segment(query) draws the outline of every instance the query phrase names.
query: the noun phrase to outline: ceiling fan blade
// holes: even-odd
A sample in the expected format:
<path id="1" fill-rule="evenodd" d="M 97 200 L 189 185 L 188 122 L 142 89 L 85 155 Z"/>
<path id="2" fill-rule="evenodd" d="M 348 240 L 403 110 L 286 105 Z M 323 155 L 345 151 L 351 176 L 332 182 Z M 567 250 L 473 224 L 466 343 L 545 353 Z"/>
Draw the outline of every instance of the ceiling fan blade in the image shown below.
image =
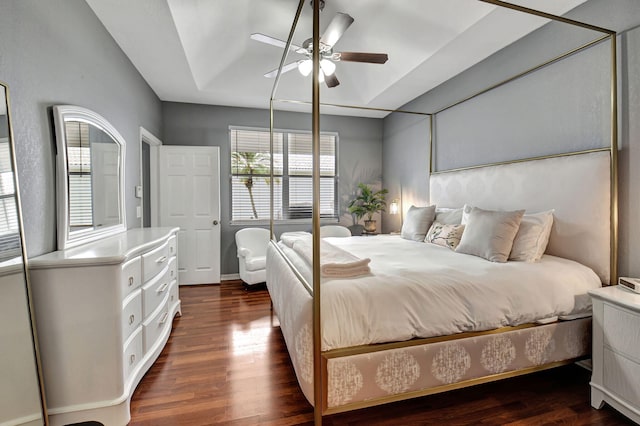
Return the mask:
<path id="1" fill-rule="evenodd" d="M 282 74 L 297 68 L 298 67 L 298 63 L 297 61 L 283 66 L 282 70 Z M 278 70 L 277 68 L 273 70 L 264 74 L 264 77 L 271 78 L 275 78 L 277 74 Z"/>
<path id="2" fill-rule="evenodd" d="M 325 75 L 325 82 L 328 88 L 332 88 L 338 86 L 340 83 L 336 76 L 335 77 L 335 73 L 334 73 L 330 75 Z"/>
<path id="3" fill-rule="evenodd" d="M 348 28 L 354 21 L 354 18 L 347 14 L 338 12 L 329 24 L 321 37 L 320 42 L 332 48 L 334 45 L 341 37 Z"/>
<path id="4" fill-rule="evenodd" d="M 369 63 L 384 64 L 388 59 L 388 55 L 385 53 L 376 53 L 354 52 L 337 52 L 333 54 L 332 59 L 339 61 L 364 62 Z"/>
<path id="5" fill-rule="evenodd" d="M 285 48 L 286 42 L 276 38 L 259 33 L 252 33 L 250 38 L 257 41 L 275 46 L 282 48 Z M 306 49 L 304 49 L 300 46 L 296 45 L 292 43 L 290 46 L 290 50 L 294 51 L 298 53 L 306 53 Z"/>

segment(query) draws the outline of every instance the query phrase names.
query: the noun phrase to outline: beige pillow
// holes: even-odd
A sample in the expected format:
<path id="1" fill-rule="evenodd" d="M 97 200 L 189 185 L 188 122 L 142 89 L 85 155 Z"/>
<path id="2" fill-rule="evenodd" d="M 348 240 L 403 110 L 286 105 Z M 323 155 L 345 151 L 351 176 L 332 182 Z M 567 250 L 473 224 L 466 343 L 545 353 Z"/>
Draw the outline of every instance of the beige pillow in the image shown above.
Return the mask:
<path id="1" fill-rule="evenodd" d="M 539 261 L 546 249 L 553 223 L 553 210 L 532 214 L 525 214 L 522 219 L 519 229 L 515 237 L 509 258 L 509 260 L 532 262 Z"/>
<path id="2" fill-rule="evenodd" d="M 425 242 L 443 246 L 455 250 L 459 244 L 464 231 L 465 225 L 457 224 L 444 224 L 436 221 L 432 225 L 425 239 Z"/>
<path id="3" fill-rule="evenodd" d="M 416 241 L 424 241 L 427 233 L 435 217 L 435 205 L 432 206 L 422 207 L 411 206 L 405 216 L 401 231 L 401 237 L 405 239 Z"/>
<path id="4" fill-rule="evenodd" d="M 512 249 L 514 239 L 518 231 L 520 223 L 524 214 L 524 210 L 512 211 L 491 211 L 473 207 L 469 213 L 466 225 L 460 243 L 456 249 L 456 252 L 464 253 L 482 257 L 493 262 L 506 262 Z"/>

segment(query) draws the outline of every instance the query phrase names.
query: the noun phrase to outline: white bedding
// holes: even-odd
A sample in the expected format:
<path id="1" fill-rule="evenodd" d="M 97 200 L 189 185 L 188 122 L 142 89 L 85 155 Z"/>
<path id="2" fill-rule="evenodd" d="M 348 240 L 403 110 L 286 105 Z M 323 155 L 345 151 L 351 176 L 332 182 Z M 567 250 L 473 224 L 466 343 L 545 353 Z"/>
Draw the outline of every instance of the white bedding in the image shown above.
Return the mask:
<path id="1" fill-rule="evenodd" d="M 415 337 L 428 337 L 470 331 L 477 331 L 544 320 L 557 316 L 590 313 L 591 303 L 586 290 L 601 287 L 601 281 L 591 269 L 573 261 L 547 255 L 538 263 L 515 262 L 493 263 L 478 257 L 453 252 L 447 248 L 431 244 L 405 240 L 397 236 L 382 235 L 373 237 L 327 238 L 329 242 L 362 258 L 371 258 L 371 275 L 357 278 L 339 279 L 322 278 L 322 350 L 326 350 L 366 344 L 408 340 Z M 311 283 L 311 266 L 284 244 L 280 243 L 282 249 L 306 278 Z M 273 271 L 272 276 L 285 276 L 284 271 Z M 275 290 L 279 297 L 284 296 L 285 288 Z M 270 289 L 281 284 L 268 282 Z M 285 267 L 268 264 L 268 268 Z"/>

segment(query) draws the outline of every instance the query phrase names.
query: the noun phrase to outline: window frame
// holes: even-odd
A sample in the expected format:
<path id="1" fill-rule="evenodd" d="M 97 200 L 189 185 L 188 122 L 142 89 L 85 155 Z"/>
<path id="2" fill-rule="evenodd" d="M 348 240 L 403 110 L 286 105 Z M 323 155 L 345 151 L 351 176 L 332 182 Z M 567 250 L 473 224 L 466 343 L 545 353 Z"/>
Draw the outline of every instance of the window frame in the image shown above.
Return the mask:
<path id="1" fill-rule="evenodd" d="M 229 225 L 266 225 L 270 223 L 270 218 L 260 219 L 233 219 L 233 178 L 238 175 L 233 173 L 233 162 L 232 157 L 233 151 L 232 130 L 264 132 L 270 134 L 269 128 L 230 125 L 228 131 L 228 138 L 230 151 L 228 157 L 230 174 L 229 172 Z M 289 158 L 288 146 L 289 134 L 302 134 L 311 135 L 312 131 L 304 130 L 274 128 L 273 133 L 283 133 L 283 140 L 282 153 L 283 157 L 282 166 L 282 175 L 273 175 L 282 179 L 282 212 L 284 213 L 289 203 L 289 181 L 290 177 L 288 168 Z M 334 137 L 334 175 L 332 176 L 334 189 L 334 213 L 331 217 L 321 216 L 321 223 L 338 223 L 340 218 L 340 197 L 338 192 L 339 186 L 339 133 L 336 131 L 321 131 L 320 136 L 330 136 Z M 296 224 L 309 223 L 311 217 L 295 219 L 288 218 L 280 219 L 274 219 L 274 223 L 281 224 Z M 292 175 L 297 178 L 307 178 L 306 176 Z M 308 178 L 311 179 L 313 175 L 309 175 Z"/>

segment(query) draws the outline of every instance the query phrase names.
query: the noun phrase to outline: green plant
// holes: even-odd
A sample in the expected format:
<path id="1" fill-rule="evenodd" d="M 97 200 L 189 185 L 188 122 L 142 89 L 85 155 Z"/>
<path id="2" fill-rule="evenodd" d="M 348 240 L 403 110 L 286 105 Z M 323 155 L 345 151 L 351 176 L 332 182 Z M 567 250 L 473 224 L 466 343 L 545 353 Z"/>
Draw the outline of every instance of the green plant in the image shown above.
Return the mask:
<path id="1" fill-rule="evenodd" d="M 353 200 L 349 204 L 348 211 L 356 217 L 356 224 L 362 217 L 366 216 L 367 220 L 371 221 L 374 213 L 385 211 L 386 205 L 385 197 L 389 190 L 383 189 L 376 191 L 364 183 L 360 183 L 358 186 L 359 192 Z"/>

